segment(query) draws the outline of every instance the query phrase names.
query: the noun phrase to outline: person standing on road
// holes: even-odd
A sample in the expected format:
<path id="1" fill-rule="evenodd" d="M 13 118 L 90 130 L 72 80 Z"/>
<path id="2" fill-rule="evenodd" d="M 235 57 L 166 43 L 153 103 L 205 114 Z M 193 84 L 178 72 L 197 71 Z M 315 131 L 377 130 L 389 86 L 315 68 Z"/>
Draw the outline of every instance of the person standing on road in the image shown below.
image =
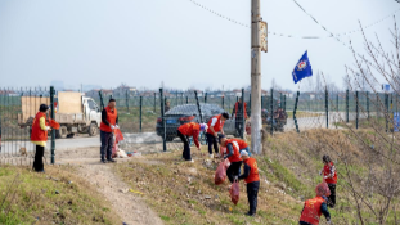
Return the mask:
<path id="1" fill-rule="evenodd" d="M 50 127 L 46 121 L 46 112 L 47 112 L 49 108 L 46 104 L 41 104 L 40 107 L 39 111 L 36 115 L 32 123 L 31 138 L 31 142 L 36 145 L 35 160 L 33 163 L 33 166 L 36 172 L 45 172 L 42 157 L 44 157 L 44 153 L 47 139 L 48 139 L 48 132 L 51 128 Z"/>
<path id="2" fill-rule="evenodd" d="M 198 138 L 200 131 L 204 131 L 207 130 L 207 124 L 205 123 L 201 123 L 201 124 L 194 122 L 190 122 L 182 125 L 177 129 L 177 136 L 179 136 L 181 140 L 184 144 L 183 159 L 184 157 L 185 161 L 189 161 L 193 162 L 190 152 L 189 139 L 190 136 L 193 136 L 193 139 L 194 143 L 199 150 L 201 150 L 201 145 L 198 140 Z"/>
<path id="3" fill-rule="evenodd" d="M 114 126 L 118 126 L 118 116 L 116 106 L 116 100 L 114 99 L 110 99 L 107 107 L 104 108 L 102 112 L 102 120 L 100 124 L 100 129 L 101 145 L 100 152 L 101 158 L 101 162 L 105 163 L 105 155 L 103 154 L 107 153 L 107 161 L 110 162 L 115 162 L 112 158 L 113 138 L 113 132 Z"/>
<path id="4" fill-rule="evenodd" d="M 229 119 L 229 114 L 225 112 L 225 113 L 220 114 L 211 118 L 207 123 L 208 128 L 207 129 L 206 138 L 207 136 L 208 149 L 209 157 L 213 159 L 212 149 L 212 145 L 214 145 L 214 149 L 217 157 L 219 157 L 219 153 L 217 143 L 217 132 L 221 132 L 221 134 L 224 134 L 223 127 L 226 120 Z"/>
<path id="5" fill-rule="evenodd" d="M 232 117 L 236 118 L 235 119 L 235 130 L 239 133 L 237 134 L 241 134 L 242 130 L 244 129 L 244 125 L 242 122 L 242 114 L 244 117 L 244 121 L 246 121 L 247 117 L 247 112 L 246 107 L 247 109 L 247 105 L 246 103 L 242 103 L 242 98 L 239 98 L 238 102 L 235 103 L 232 113 Z"/>
<path id="6" fill-rule="evenodd" d="M 320 216 L 323 214 L 326 219 L 328 224 L 332 224 L 331 220 L 331 216 L 328 210 L 327 203 L 323 196 L 329 194 L 329 190 L 326 183 L 324 183 L 316 186 L 315 190 L 316 194 L 316 197 L 312 199 L 309 199 L 305 202 L 304 207 L 302 211 L 299 223 L 299 225 L 318 225 Z"/>
<path id="7" fill-rule="evenodd" d="M 237 178 L 240 180 L 245 180 L 245 181 L 247 185 L 247 195 L 248 201 L 250 205 L 250 209 L 247 213 L 246 215 L 251 216 L 255 216 L 256 214 L 257 202 L 257 197 L 259 190 L 260 186 L 260 182 L 259 169 L 258 170 L 256 159 L 254 158 L 249 157 L 247 152 L 248 151 L 244 150 L 241 153 L 241 158 L 243 159 L 244 165 L 244 171 L 243 175 L 238 176 L 240 177 L 235 176 L 235 178 Z"/>
<path id="8" fill-rule="evenodd" d="M 324 175 L 323 181 L 328 184 L 329 189 L 331 192 L 331 194 L 328 199 L 328 207 L 332 207 L 331 208 L 335 207 L 336 203 L 336 194 L 337 176 L 337 172 L 330 157 L 325 155 L 326 156 L 323 156 L 324 167 L 322 171 L 320 171 L 320 175 Z"/>

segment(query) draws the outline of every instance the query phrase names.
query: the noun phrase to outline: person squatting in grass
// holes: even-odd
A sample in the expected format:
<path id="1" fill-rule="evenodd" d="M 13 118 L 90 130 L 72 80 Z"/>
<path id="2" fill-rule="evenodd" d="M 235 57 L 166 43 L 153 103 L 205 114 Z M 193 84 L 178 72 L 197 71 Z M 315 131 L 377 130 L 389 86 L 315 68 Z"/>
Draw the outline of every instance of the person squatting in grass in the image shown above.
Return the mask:
<path id="1" fill-rule="evenodd" d="M 323 214 L 329 224 L 332 224 L 331 220 L 331 216 L 328 210 L 326 199 L 324 196 L 329 195 L 329 189 L 326 183 L 321 183 L 323 184 L 318 184 L 315 189 L 316 194 L 316 198 L 306 200 L 299 220 L 299 225 L 318 225 L 320 216 Z"/>
<path id="2" fill-rule="evenodd" d="M 243 175 L 238 176 L 240 177 L 234 177 L 239 179 L 240 180 L 245 180 L 245 181 L 247 185 L 247 195 L 248 201 L 250 205 L 250 209 L 247 213 L 246 215 L 251 216 L 255 216 L 256 214 L 257 202 L 257 195 L 259 191 L 260 186 L 260 182 L 259 169 L 258 170 L 256 159 L 248 156 L 248 152 L 244 149 L 241 153 L 241 157 L 243 160 L 244 166 Z"/>
<path id="3" fill-rule="evenodd" d="M 211 118 L 207 123 L 208 128 L 206 133 L 208 148 L 209 157 L 213 159 L 212 149 L 212 145 L 214 145 L 214 149 L 216 154 L 216 157 L 219 157 L 219 154 L 217 142 L 217 132 L 221 132 L 221 134 L 224 134 L 223 127 L 226 120 L 229 119 L 229 114 L 225 112 L 225 113 L 220 114 Z"/>
<path id="4" fill-rule="evenodd" d="M 207 124 L 205 123 L 201 123 L 201 124 L 194 122 L 190 122 L 182 125 L 177 129 L 177 135 L 181 140 L 184 144 L 183 157 L 186 161 L 192 161 L 191 154 L 190 155 L 189 137 L 193 135 L 193 139 L 194 143 L 199 150 L 201 150 L 201 145 L 198 140 L 199 135 L 200 131 L 204 131 L 207 130 Z"/>
<path id="5" fill-rule="evenodd" d="M 49 108 L 46 104 L 41 104 L 40 107 L 39 111 L 36 115 L 32 123 L 31 138 L 31 142 L 36 145 L 35 159 L 33 163 L 33 167 L 34 167 L 36 172 L 45 172 L 42 157 L 44 157 L 44 152 L 46 144 L 46 142 L 48 138 L 48 132 L 51 128 L 50 127 L 46 121 L 46 112 L 47 112 Z"/>
<path id="6" fill-rule="evenodd" d="M 224 135 L 220 135 L 220 146 L 225 148 L 226 151 L 222 157 L 221 155 L 221 161 L 223 161 L 227 158 L 229 159 L 230 165 L 226 173 L 228 177 L 231 184 L 234 182 L 234 176 L 238 176 L 240 173 L 240 169 L 242 165 L 242 159 L 239 154 L 243 151 L 249 150 L 248 149 L 246 141 L 239 139 L 230 139 L 226 140 Z"/>
<path id="7" fill-rule="evenodd" d="M 118 115 L 116 107 L 116 100 L 114 99 L 110 99 L 107 108 L 106 106 L 102 112 L 102 120 L 100 124 L 100 133 L 101 143 L 100 152 L 101 162 L 105 163 L 105 151 L 107 154 L 107 161 L 110 162 L 115 162 L 112 158 L 113 138 L 113 132 L 114 126 L 118 126 Z"/>
<path id="8" fill-rule="evenodd" d="M 324 167 L 322 171 L 320 171 L 320 175 L 324 175 L 323 181 L 328 184 L 329 189 L 331 192 L 331 194 L 328 199 L 328 207 L 332 208 L 335 207 L 336 203 L 336 194 L 337 176 L 337 172 L 330 157 L 325 155 L 326 156 L 323 156 Z"/>

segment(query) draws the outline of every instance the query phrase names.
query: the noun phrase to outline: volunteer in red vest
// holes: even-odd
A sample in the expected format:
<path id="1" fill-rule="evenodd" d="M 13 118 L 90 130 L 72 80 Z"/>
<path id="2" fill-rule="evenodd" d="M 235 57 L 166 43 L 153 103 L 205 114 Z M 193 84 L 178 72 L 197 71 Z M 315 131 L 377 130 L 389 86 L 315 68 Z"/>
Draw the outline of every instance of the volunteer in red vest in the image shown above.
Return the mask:
<path id="1" fill-rule="evenodd" d="M 105 155 L 103 154 L 107 153 L 107 161 L 110 162 L 115 162 L 112 158 L 113 138 L 113 129 L 118 127 L 118 115 L 116 107 L 116 100 L 114 99 L 110 99 L 107 108 L 106 106 L 102 112 L 102 120 L 100 124 L 100 129 L 101 145 L 100 152 L 101 162 L 105 163 Z"/>
<path id="2" fill-rule="evenodd" d="M 221 134 L 224 134 L 223 127 L 226 120 L 229 119 L 229 114 L 225 112 L 226 113 L 223 113 L 213 117 L 208 121 L 207 126 L 208 126 L 206 136 L 207 137 L 208 149 L 209 157 L 212 158 L 214 157 L 212 153 L 212 145 L 214 145 L 214 149 L 217 157 L 219 157 L 219 153 L 217 143 L 217 132 L 221 132 Z"/>
<path id="3" fill-rule="evenodd" d="M 241 132 L 244 126 L 243 127 L 242 118 L 242 114 L 243 112 L 244 120 L 245 122 L 247 118 L 247 112 L 246 107 L 247 109 L 247 105 L 246 103 L 242 103 L 242 98 L 239 98 L 238 102 L 236 102 L 233 109 L 232 116 L 233 117 L 235 118 L 235 130 L 237 130 L 240 135 L 241 133 Z"/>
<path id="4" fill-rule="evenodd" d="M 223 161 L 227 158 L 229 159 L 230 165 L 227 171 L 226 170 L 226 175 L 227 175 L 231 184 L 234 182 L 234 178 L 235 176 L 239 176 L 240 172 L 240 169 L 242 165 L 243 160 L 240 156 L 240 147 L 244 147 L 244 143 L 242 140 L 236 139 L 231 139 L 225 140 L 224 136 L 221 135 L 221 146 L 226 148 L 226 152 L 224 154 L 223 159 L 221 156 L 221 161 Z"/>
<path id="5" fill-rule="evenodd" d="M 331 192 L 331 194 L 328 199 L 328 207 L 329 207 L 333 208 L 336 204 L 336 194 L 337 176 L 337 172 L 330 157 L 325 155 L 326 156 L 323 156 L 324 167 L 320 174 L 324 176 L 323 181 L 324 179 L 324 183 L 327 183 L 329 188 Z"/>
<path id="6" fill-rule="evenodd" d="M 46 121 L 46 112 L 47 112 L 49 108 L 46 104 L 41 104 L 40 107 L 39 111 L 36 115 L 32 123 L 31 138 L 31 142 L 36 145 L 35 160 L 33 163 L 33 167 L 34 167 L 36 172 L 45 172 L 43 163 L 42 158 L 44 154 L 46 143 L 48 139 L 48 131 L 51 129 L 49 125 Z"/>
<path id="7" fill-rule="evenodd" d="M 316 186 L 315 190 L 316 194 L 316 197 L 312 199 L 309 199 L 305 202 L 304 207 L 302 211 L 299 223 L 299 225 L 318 225 L 320 216 L 323 214 L 329 224 L 332 224 L 330 214 L 328 210 L 327 203 L 323 196 L 328 194 L 329 190 L 325 183 Z"/>
<path id="8" fill-rule="evenodd" d="M 193 139 L 194 143 L 199 150 L 201 149 L 201 145 L 198 140 L 198 138 L 200 131 L 204 131 L 207 130 L 207 124 L 205 123 L 200 124 L 195 122 L 191 122 L 181 125 L 177 130 L 177 136 L 179 136 L 181 140 L 184 144 L 183 158 L 187 161 L 189 161 L 193 162 L 190 152 L 189 140 L 190 136 L 193 136 Z"/>
<path id="9" fill-rule="evenodd" d="M 257 202 L 257 197 L 259 190 L 260 186 L 260 182 L 259 169 L 258 170 L 256 159 L 248 156 L 247 150 L 243 150 L 241 153 L 241 158 L 243 159 L 244 165 L 244 174 L 238 177 L 234 177 L 240 180 L 245 180 L 245 181 L 247 185 L 247 195 L 248 201 L 250 205 L 250 211 L 245 215 L 251 216 L 255 216 L 256 214 Z"/>

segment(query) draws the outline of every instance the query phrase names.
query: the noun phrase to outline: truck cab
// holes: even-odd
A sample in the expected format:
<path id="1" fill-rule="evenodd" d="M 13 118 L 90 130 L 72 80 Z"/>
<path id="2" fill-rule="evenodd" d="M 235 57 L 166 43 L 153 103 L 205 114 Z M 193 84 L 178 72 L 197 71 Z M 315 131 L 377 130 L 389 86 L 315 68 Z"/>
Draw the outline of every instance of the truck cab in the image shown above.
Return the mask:
<path id="1" fill-rule="evenodd" d="M 96 102 L 91 98 L 82 95 L 82 102 L 83 112 L 85 116 L 86 127 L 89 129 L 89 134 L 92 136 L 96 135 L 98 129 L 100 125 L 101 115 L 100 109 Z"/>

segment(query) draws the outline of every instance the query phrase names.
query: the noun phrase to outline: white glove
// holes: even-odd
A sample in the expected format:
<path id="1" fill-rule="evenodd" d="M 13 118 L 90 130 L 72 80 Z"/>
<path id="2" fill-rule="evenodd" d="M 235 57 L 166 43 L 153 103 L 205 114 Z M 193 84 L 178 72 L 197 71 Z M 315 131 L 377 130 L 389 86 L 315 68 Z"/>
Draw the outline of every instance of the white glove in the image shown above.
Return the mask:
<path id="1" fill-rule="evenodd" d="M 45 129 L 47 131 L 49 131 L 51 129 L 50 126 L 46 126 Z"/>
<path id="2" fill-rule="evenodd" d="M 238 176 L 235 176 L 234 179 L 237 180 L 238 180 Z"/>
<path id="3" fill-rule="evenodd" d="M 328 176 L 324 176 L 324 179 L 328 179 Z"/>
<path id="4" fill-rule="evenodd" d="M 115 128 L 112 124 L 111 128 L 114 129 Z"/>
<path id="5" fill-rule="evenodd" d="M 322 171 L 321 172 L 320 170 L 319 175 L 322 175 Z"/>
<path id="6" fill-rule="evenodd" d="M 329 221 L 328 219 L 327 224 L 332 225 L 332 223 L 330 219 Z"/>

